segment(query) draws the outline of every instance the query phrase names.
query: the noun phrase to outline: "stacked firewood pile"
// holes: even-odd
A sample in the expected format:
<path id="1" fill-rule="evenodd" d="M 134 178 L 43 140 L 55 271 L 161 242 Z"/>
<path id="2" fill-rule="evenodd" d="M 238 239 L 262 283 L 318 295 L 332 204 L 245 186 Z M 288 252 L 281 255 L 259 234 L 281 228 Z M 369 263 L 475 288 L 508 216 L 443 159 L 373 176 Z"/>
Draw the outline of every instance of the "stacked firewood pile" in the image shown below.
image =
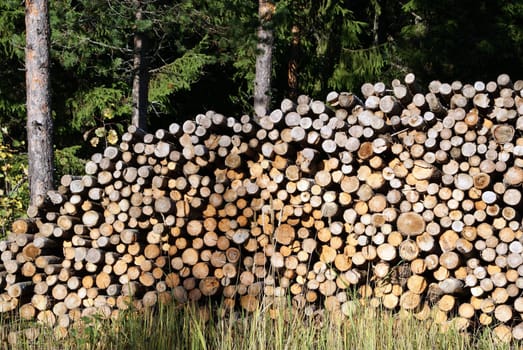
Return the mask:
<path id="1" fill-rule="evenodd" d="M 336 314 L 349 315 L 355 300 L 348 296 L 355 291 L 370 305 L 413 312 L 420 320 L 430 316 L 443 325 L 456 321 L 460 327 L 498 325 L 494 331 L 501 337 L 523 339 L 523 246 L 521 186 L 523 182 L 523 81 L 512 82 L 505 73 L 492 82 L 471 84 L 431 82 L 426 92 L 417 85 L 413 73 L 394 81 L 390 87 L 382 83 L 362 85 L 360 98 L 351 93 L 329 93 L 325 103 L 302 95 L 295 101 L 284 99 L 279 108 L 255 122 L 251 117 L 229 118 L 212 111 L 150 134 L 130 126 L 118 147 L 109 146 L 101 153 L 95 153 L 85 167 L 85 176 L 62 176 L 61 185 L 28 210 L 28 218 L 15 221 L 10 237 L 0 243 L 0 312 L 17 310 L 23 319 L 36 319 L 55 327 L 59 334 L 65 334 L 69 325 L 83 316 L 99 312 L 113 317 L 131 304 L 140 309 L 168 300 L 184 302 L 210 297 L 222 298 L 226 306 L 253 310 L 263 301 L 291 298 L 294 306 L 309 314 L 321 306 Z"/>

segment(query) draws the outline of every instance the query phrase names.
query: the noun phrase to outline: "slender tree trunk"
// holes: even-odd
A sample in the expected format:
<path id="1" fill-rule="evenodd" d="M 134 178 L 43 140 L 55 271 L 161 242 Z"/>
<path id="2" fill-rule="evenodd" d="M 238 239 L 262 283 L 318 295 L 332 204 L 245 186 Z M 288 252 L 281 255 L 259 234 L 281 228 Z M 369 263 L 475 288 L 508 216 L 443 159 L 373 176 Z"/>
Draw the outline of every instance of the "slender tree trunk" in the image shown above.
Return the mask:
<path id="1" fill-rule="evenodd" d="M 146 131 L 147 116 L 148 90 L 149 77 L 145 51 L 146 36 L 137 29 L 134 38 L 133 76 L 132 100 L 133 104 L 132 115 L 132 125 L 133 125 Z M 133 0 L 133 3 L 137 9 L 135 14 L 136 22 L 143 20 L 142 4 L 140 0 Z"/>
<path id="2" fill-rule="evenodd" d="M 30 201 L 32 205 L 38 196 L 45 195 L 53 186 L 53 127 L 50 102 L 50 60 L 49 56 L 50 38 L 50 30 L 48 8 L 48 0 L 26 0 L 26 13 L 25 17 L 26 31 L 26 48 L 25 52 L 27 101 L 27 125 Z"/>
<path id="3" fill-rule="evenodd" d="M 300 27 L 297 25 L 293 25 L 291 30 L 292 32 L 291 50 L 290 51 L 291 56 L 288 63 L 288 79 L 289 97 L 293 100 L 297 98 L 298 94 L 298 57 L 299 53 L 300 33 Z"/>
<path id="4" fill-rule="evenodd" d="M 273 35 L 272 28 L 270 28 L 270 22 L 274 9 L 274 5 L 266 0 L 259 0 L 259 14 L 260 24 L 257 30 L 257 37 L 258 41 L 257 46 L 257 55 L 256 60 L 254 90 L 254 108 L 255 114 L 259 117 L 264 116 L 270 109 L 270 93 L 271 83 L 272 61 L 272 53 Z"/>
<path id="5" fill-rule="evenodd" d="M 374 8 L 373 27 L 373 43 L 376 47 L 379 43 L 379 18 L 381 14 L 381 7 L 379 3 L 379 0 L 375 0 L 371 2 Z"/>

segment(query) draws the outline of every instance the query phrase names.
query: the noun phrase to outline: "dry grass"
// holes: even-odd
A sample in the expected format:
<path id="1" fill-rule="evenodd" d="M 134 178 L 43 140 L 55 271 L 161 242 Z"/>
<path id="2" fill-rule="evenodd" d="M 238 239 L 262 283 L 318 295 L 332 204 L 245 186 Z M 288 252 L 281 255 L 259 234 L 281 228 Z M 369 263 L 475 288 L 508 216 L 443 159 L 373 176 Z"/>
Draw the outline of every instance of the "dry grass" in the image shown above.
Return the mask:
<path id="1" fill-rule="evenodd" d="M 491 337 L 488 329 L 473 335 L 461 332 L 451 326 L 443 333 L 439 325 L 426 321 L 422 322 L 407 314 L 394 314 L 385 310 L 362 306 L 357 301 L 350 317 L 342 319 L 319 311 L 310 316 L 304 316 L 304 312 L 295 312 L 289 307 L 274 308 L 265 306 L 250 314 L 224 311 L 220 306 L 204 307 L 192 305 L 160 305 L 156 309 L 144 312 L 124 311 L 118 320 L 105 320 L 98 318 L 87 319 L 70 330 L 67 337 L 58 341 L 51 330 L 41 325 L 24 323 L 16 320 L 3 320 L 1 349 L 97 349 L 101 350 L 118 349 L 253 349 L 265 350 L 310 349 L 356 349 L 360 350 L 389 349 L 399 350 L 404 349 L 511 349 L 510 345 L 500 343 Z M 17 328 L 16 345 L 8 345 L 6 341 L 7 328 Z M 41 334 L 36 341 L 28 341 L 24 334 L 28 328 L 35 330 Z"/>

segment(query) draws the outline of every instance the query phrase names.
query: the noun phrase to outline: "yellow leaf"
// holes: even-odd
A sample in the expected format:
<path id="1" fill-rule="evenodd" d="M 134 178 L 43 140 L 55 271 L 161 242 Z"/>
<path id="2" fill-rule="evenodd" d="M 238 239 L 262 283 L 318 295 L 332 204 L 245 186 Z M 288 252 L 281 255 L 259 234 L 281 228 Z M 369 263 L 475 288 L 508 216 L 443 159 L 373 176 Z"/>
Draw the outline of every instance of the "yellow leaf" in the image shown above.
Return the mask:
<path id="1" fill-rule="evenodd" d="M 115 130 L 109 130 L 107 137 L 107 140 L 109 144 L 116 144 L 118 141 L 118 136 Z"/>
<path id="2" fill-rule="evenodd" d="M 114 111 L 110 108 L 104 108 L 102 112 L 103 117 L 106 119 L 110 119 L 114 118 Z"/>
<path id="3" fill-rule="evenodd" d="M 90 142 L 93 147 L 96 147 L 97 146 L 99 142 L 99 138 L 98 137 L 94 137 L 92 138 L 91 138 Z"/>

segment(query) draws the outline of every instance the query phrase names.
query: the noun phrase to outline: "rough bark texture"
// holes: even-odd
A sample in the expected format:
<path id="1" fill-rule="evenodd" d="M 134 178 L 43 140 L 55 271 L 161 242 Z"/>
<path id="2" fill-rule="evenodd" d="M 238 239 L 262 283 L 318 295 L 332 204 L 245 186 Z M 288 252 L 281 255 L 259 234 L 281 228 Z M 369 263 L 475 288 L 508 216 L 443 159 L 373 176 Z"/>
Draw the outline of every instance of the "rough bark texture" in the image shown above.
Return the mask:
<path id="1" fill-rule="evenodd" d="M 300 27 L 294 24 L 291 30 L 292 31 L 291 52 L 291 56 L 288 63 L 288 79 L 289 97 L 292 99 L 296 99 L 298 95 L 298 58 L 299 54 L 300 32 Z"/>
<path id="2" fill-rule="evenodd" d="M 254 107 L 255 115 L 261 117 L 267 114 L 270 108 L 270 92 L 271 86 L 272 56 L 273 33 L 270 27 L 270 21 L 275 6 L 265 0 L 259 0 L 259 11 L 260 25 L 257 30 L 257 40 L 258 38 L 257 49 L 258 53 L 256 59 L 254 90 Z"/>
<path id="3" fill-rule="evenodd" d="M 371 1 L 374 8 L 373 27 L 372 31 L 373 35 L 373 45 L 377 46 L 379 43 L 379 19 L 381 12 L 381 8 L 379 2 L 379 0 Z"/>
<path id="4" fill-rule="evenodd" d="M 48 14 L 48 0 L 27 0 L 26 5 L 26 74 L 27 96 L 27 128 L 29 168 L 30 200 L 33 204 L 38 196 L 45 195 L 47 191 L 51 190 L 53 185 L 53 125 L 51 115 L 49 69 L 49 50 L 50 30 Z"/>
<path id="5" fill-rule="evenodd" d="M 146 41 L 146 37 L 141 32 L 137 31 L 134 36 L 133 78 L 132 99 L 132 125 L 144 130 L 147 128 L 147 123 L 148 91 L 149 76 L 148 75 L 147 58 L 145 53 Z M 137 22 L 143 20 L 143 12 L 141 0 L 135 0 L 133 3 L 137 10 L 135 16 Z"/>

